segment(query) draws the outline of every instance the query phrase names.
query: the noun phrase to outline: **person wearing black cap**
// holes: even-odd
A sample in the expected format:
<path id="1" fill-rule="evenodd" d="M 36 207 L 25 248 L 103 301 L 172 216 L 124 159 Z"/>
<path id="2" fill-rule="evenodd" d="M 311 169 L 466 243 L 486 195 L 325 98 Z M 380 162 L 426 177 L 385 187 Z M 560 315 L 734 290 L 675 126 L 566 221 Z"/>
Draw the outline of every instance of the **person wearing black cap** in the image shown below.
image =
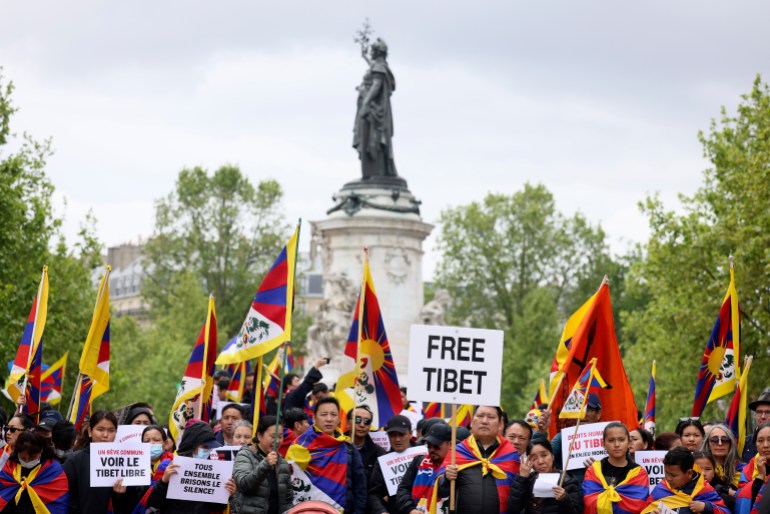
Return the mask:
<path id="1" fill-rule="evenodd" d="M 754 412 L 756 427 L 758 427 L 765 423 L 770 422 L 770 388 L 766 388 L 757 399 L 748 405 L 749 409 Z M 753 434 L 746 434 L 744 449 L 741 458 L 742 462 L 748 462 L 757 454 L 756 439 L 756 428 Z"/>
<path id="2" fill-rule="evenodd" d="M 167 498 L 168 484 L 171 476 L 177 472 L 178 464 L 172 463 L 167 466 L 161 479 L 155 483 L 148 499 L 148 506 L 157 509 L 165 514 L 208 514 L 224 510 L 228 505 L 222 504 L 206 503 Z M 220 443 L 216 439 L 213 429 L 205 422 L 195 422 L 185 429 L 176 453 L 181 456 L 190 457 L 204 460 L 208 460 L 212 449 L 220 447 Z M 235 482 L 231 477 L 225 485 L 231 495 L 235 492 Z"/>
<path id="3" fill-rule="evenodd" d="M 415 457 L 412 461 L 404 474 L 397 490 L 395 501 L 396 511 L 400 514 L 422 514 L 428 511 L 428 507 L 432 496 L 432 490 L 436 476 L 436 472 L 441 466 L 451 447 L 452 428 L 439 418 L 430 418 L 439 420 L 430 425 L 423 440 L 428 449 L 428 455 Z"/>
<path id="4" fill-rule="evenodd" d="M 384 478 L 380 465 L 376 465 L 372 472 L 369 484 L 368 497 L 368 505 L 369 509 L 372 514 L 397 514 L 396 495 L 390 496 Z M 391 445 L 391 451 L 387 454 L 399 454 L 408 449 L 411 445 L 411 432 L 412 428 L 410 419 L 402 415 L 396 415 L 389 419 L 385 428 Z"/>

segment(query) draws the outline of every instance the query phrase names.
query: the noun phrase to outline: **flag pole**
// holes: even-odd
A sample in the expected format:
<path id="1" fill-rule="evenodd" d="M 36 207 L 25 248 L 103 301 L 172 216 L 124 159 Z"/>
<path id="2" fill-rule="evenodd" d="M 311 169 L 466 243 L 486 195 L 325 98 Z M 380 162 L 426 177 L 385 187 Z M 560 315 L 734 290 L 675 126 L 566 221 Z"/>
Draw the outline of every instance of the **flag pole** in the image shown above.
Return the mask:
<path id="1" fill-rule="evenodd" d="M 451 445 L 451 465 L 456 466 L 456 451 L 457 419 L 457 404 L 452 402 L 452 411 L 451 426 L 452 430 Z M 452 480 L 450 483 L 450 498 L 449 513 L 454 514 L 456 510 L 456 480 Z"/>
<path id="2" fill-rule="evenodd" d="M 27 365 L 27 370 L 24 375 L 23 386 L 20 393 L 26 397 L 26 391 L 29 373 L 29 369 L 33 355 L 33 350 L 35 347 L 35 337 L 39 313 L 43 285 L 47 272 L 48 266 L 44 264 L 42 271 L 41 280 L 39 284 L 38 291 L 35 300 L 35 318 L 32 331 L 32 338 L 28 354 Z M 23 412 L 23 407 L 17 402 L 17 412 Z"/>
<path id="3" fill-rule="evenodd" d="M 559 483 L 559 487 L 562 487 L 563 483 L 572 453 L 577 434 L 582 418 L 579 418 L 575 427 L 575 431 L 571 442 L 570 443 L 567 459 L 564 464 L 564 468 L 562 471 Z"/>

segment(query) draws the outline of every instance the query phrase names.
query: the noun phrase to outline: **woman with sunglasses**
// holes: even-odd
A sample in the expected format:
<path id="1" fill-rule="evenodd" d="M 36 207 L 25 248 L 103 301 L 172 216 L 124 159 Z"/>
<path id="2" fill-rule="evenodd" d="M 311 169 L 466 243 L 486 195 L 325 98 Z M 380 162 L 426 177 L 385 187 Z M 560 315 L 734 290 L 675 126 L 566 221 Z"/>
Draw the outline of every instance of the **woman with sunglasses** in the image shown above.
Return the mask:
<path id="1" fill-rule="evenodd" d="M 20 413 L 16 413 L 8 422 L 4 429 L 4 440 L 7 442 L 0 454 L 0 469 L 5 465 L 14 449 L 16 441 L 20 433 L 31 429 L 34 423 L 32 418 L 26 414 Z"/>
<path id="2" fill-rule="evenodd" d="M 680 418 L 679 422 L 676 427 L 675 432 L 680 438 L 682 446 L 684 446 L 691 452 L 699 451 L 702 446 L 705 435 L 705 431 L 698 418 L 693 418 Z"/>
<path id="3" fill-rule="evenodd" d="M 734 437 L 731 431 L 723 424 L 719 424 L 712 427 L 708 433 L 701 450 L 707 455 L 711 455 L 716 463 L 715 474 L 723 481 L 730 486 L 730 493 L 733 497 L 737 490 L 740 475 L 740 471 L 743 467 L 743 463 L 739 461 Z"/>

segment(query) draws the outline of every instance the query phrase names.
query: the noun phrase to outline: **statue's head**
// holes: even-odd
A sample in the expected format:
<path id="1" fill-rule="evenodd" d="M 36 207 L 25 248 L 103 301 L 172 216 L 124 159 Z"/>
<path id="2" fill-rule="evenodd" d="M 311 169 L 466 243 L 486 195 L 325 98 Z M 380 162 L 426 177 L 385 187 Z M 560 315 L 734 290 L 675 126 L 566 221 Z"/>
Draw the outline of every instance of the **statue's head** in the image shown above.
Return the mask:
<path id="1" fill-rule="evenodd" d="M 380 38 L 379 38 L 371 44 L 371 55 L 374 60 L 378 57 L 387 57 L 388 49 L 387 44 Z"/>

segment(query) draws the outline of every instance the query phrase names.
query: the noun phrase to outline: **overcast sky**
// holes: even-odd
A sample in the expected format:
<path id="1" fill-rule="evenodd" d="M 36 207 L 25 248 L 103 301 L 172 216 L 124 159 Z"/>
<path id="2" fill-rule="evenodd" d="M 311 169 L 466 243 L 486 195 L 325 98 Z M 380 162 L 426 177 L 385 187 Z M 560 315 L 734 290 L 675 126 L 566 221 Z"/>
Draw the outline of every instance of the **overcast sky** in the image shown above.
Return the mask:
<path id="1" fill-rule="evenodd" d="M 647 236 L 646 222 L 635 204 L 655 190 L 674 209 L 678 193 L 692 194 L 700 184 L 705 163 L 697 136 L 724 105 L 730 112 L 759 72 L 770 77 L 770 3 L 763 1 L 684 1 L 612 2 L 608 1 L 474 2 L 422 1 L 253 2 L 143 1 L 121 2 L 0 0 L 0 66 L 16 86 L 14 129 L 52 139 L 56 151 L 47 168 L 61 205 L 66 197 L 66 232 L 72 236 L 89 208 L 97 215 L 99 236 L 108 247 L 152 234 L 154 200 L 170 192 L 181 167 L 199 165 L 213 169 L 224 163 L 236 163 L 254 181 L 273 176 L 285 187 L 284 208 L 288 219 L 322 220 L 337 188 L 360 175 L 358 159 L 351 145 L 356 91 L 366 67 L 352 38 L 366 17 L 390 48 L 389 62 L 398 83 L 393 98 L 396 166 L 422 204 L 424 220 L 435 223 L 442 209 L 481 199 L 489 192 L 514 193 L 526 182 L 542 182 L 555 194 L 558 208 L 568 214 L 580 211 L 608 232 L 615 252 Z M 437 259 L 433 237 L 426 244 L 425 279 L 429 278 Z"/>

